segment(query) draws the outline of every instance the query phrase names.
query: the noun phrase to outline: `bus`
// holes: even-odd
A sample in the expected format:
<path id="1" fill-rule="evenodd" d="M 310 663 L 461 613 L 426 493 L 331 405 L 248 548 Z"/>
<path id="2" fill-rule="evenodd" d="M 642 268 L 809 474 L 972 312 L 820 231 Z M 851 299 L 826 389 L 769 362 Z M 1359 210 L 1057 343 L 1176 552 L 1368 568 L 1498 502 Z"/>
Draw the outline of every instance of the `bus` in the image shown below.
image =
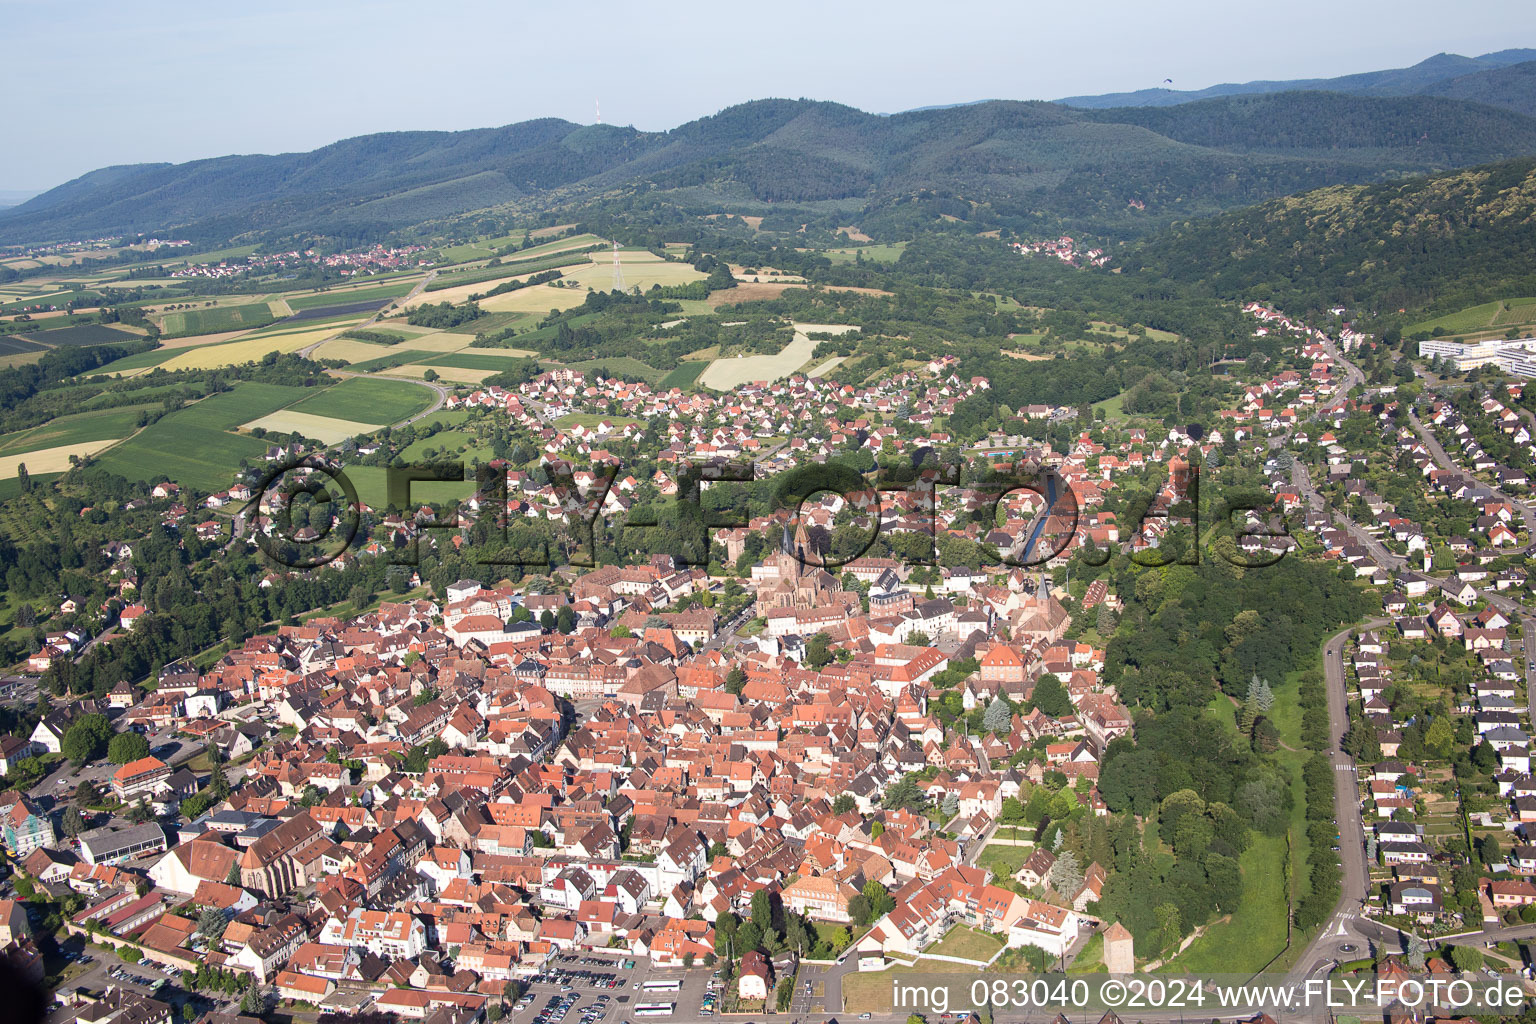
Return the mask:
<path id="1" fill-rule="evenodd" d="M 681 979 L 673 979 L 669 980 L 653 980 L 644 982 L 641 987 L 643 992 L 662 992 L 675 993 L 680 992 L 682 984 Z"/>
<path id="2" fill-rule="evenodd" d="M 634 1015 L 638 1017 L 669 1017 L 674 1013 L 675 1003 L 657 1003 L 655 1004 L 640 1004 L 635 1006 L 633 1010 Z"/>

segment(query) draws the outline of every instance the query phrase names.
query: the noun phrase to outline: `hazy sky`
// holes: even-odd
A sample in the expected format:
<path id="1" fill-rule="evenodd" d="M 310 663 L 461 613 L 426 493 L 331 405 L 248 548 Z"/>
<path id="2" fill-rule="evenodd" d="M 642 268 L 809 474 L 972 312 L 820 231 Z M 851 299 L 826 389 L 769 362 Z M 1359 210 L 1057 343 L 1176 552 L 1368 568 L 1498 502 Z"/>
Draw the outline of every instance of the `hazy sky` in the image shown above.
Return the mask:
<path id="1" fill-rule="evenodd" d="M 465 0 L 265 0 L 257 3 L 0 0 L 0 104 L 8 141 L 0 161 L 0 189 L 45 189 L 98 166 L 244 153 L 306 150 L 352 135 L 403 129 L 466 129 L 550 116 L 591 123 L 597 99 L 605 122 L 662 130 L 749 99 L 780 96 L 835 100 L 877 113 L 986 98 L 1037 99 L 1159 86 L 1168 77 L 1178 89 L 1199 89 L 1219 82 L 1328 76 L 1411 64 L 1442 50 L 1469 55 L 1536 44 L 1536 5 L 1529 0 L 1304 0 L 1262 5 L 1242 0 L 1102 0 L 1075 3 L 845 2 L 834 0 L 690 4 L 469 2 Z"/>

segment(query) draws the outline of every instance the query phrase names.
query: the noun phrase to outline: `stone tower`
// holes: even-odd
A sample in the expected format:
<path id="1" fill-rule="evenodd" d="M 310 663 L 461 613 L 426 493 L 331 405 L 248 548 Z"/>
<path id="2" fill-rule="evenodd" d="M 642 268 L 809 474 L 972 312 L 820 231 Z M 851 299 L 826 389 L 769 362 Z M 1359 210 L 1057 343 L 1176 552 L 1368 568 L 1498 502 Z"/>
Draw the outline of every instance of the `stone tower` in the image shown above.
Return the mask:
<path id="1" fill-rule="evenodd" d="M 1134 940 L 1130 932 L 1118 922 L 1114 922 L 1103 932 L 1104 942 L 1104 961 L 1106 971 L 1111 974 L 1131 974 L 1135 971 Z"/>

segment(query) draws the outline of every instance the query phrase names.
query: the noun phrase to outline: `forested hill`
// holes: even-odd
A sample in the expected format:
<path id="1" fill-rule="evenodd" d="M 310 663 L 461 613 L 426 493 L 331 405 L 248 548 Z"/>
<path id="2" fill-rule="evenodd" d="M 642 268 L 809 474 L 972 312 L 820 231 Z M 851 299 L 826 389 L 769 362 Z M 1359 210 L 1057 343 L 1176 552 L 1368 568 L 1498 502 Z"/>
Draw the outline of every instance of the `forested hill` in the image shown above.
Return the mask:
<path id="1" fill-rule="evenodd" d="M 1460 307 L 1500 296 L 1536 294 L 1536 160 L 1523 159 L 1387 184 L 1327 187 L 1179 226 L 1150 239 L 1126 260 L 1130 268 L 1159 279 L 1198 283 L 1223 297 L 1269 300 L 1296 311 L 1345 304 L 1364 313 Z"/>
<path id="2" fill-rule="evenodd" d="M 1473 57 L 1444 53 L 1437 54 L 1410 67 L 1352 74 L 1328 79 L 1315 79 L 1226 83 L 1199 90 L 1183 90 L 1172 87 L 1155 87 L 1135 91 L 1063 98 L 1060 102 L 1071 106 L 1102 109 L 1124 107 L 1166 107 L 1219 97 L 1262 94 L 1300 90 L 1319 90 L 1368 96 L 1450 95 L 1457 93 L 1437 91 L 1451 80 L 1461 80 L 1463 90 L 1476 90 L 1473 80 L 1483 75 L 1492 75 L 1509 66 L 1536 60 L 1536 49 L 1511 49 Z M 1486 97 L 1462 96 L 1489 102 Z"/>
<path id="3" fill-rule="evenodd" d="M 648 133 L 614 126 L 580 126 L 553 118 L 475 131 L 389 133 L 346 140 L 313 152 L 104 168 L 0 213 L 0 244 L 133 233 L 174 233 L 204 241 L 311 231 L 358 238 L 499 204 L 524 211 L 634 189 L 694 212 L 803 210 L 808 214 L 879 220 L 880 213 L 918 193 L 944 197 L 961 217 L 983 204 L 996 223 L 1026 231 L 1071 228 L 1130 238 L 1179 219 L 1212 213 L 1323 185 L 1377 180 L 1536 153 L 1536 119 L 1448 98 L 1377 99 L 1323 94 L 1292 93 L 1211 101 L 1163 110 L 1087 111 L 1044 103 L 994 102 L 881 117 L 832 103 L 767 99 L 743 104 L 667 132 Z"/>

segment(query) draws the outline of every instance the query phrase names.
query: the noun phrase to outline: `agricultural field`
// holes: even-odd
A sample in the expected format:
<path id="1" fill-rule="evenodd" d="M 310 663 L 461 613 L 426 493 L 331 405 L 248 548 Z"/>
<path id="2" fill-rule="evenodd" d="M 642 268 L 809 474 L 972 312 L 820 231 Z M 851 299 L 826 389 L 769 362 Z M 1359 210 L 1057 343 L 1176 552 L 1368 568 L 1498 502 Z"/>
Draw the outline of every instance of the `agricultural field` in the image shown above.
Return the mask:
<path id="1" fill-rule="evenodd" d="M 337 444 L 359 434 L 370 433 L 387 424 L 381 423 L 367 423 L 284 409 L 267 415 L 244 425 L 244 429 L 251 430 L 258 428 L 281 434 L 296 433 L 327 445 Z"/>
<path id="2" fill-rule="evenodd" d="M 315 320 L 326 320 L 358 314 L 372 314 L 387 303 L 387 299 L 365 299 L 315 306 L 301 307 L 284 323 L 296 323 Z"/>
<path id="3" fill-rule="evenodd" d="M 659 382 L 658 387 L 665 389 L 676 388 L 686 389 L 692 387 L 709 364 L 710 360 L 691 360 L 680 363 Z"/>
<path id="4" fill-rule="evenodd" d="M 393 375 L 423 380 L 428 372 L 435 374 L 437 378 L 453 383 L 476 384 L 501 371 L 497 369 L 479 369 L 423 363 L 410 363 L 398 367 L 391 371 Z"/>
<path id="5" fill-rule="evenodd" d="M 146 409 L 155 408 L 153 403 L 83 412 L 58 417 L 46 423 L 29 429 L 0 436 L 0 456 L 4 456 L 75 445 L 88 446 L 102 440 L 118 440 L 127 436 L 137 429 L 139 415 Z"/>
<path id="6" fill-rule="evenodd" d="M 110 472 L 135 480 L 153 480 L 163 475 L 185 486 L 211 493 L 229 487 L 241 461 L 259 459 L 268 447 L 265 441 L 235 432 L 240 426 L 291 405 L 312 394 L 313 390 L 245 381 L 228 392 L 213 395 L 167 415 L 99 456 L 97 464 Z"/>
<path id="7" fill-rule="evenodd" d="M 303 399 L 292 406 L 291 411 L 365 423 L 389 424 L 404 420 L 431 407 L 436 397 L 430 389 L 406 382 L 359 377 L 352 377 Z"/>
<path id="8" fill-rule="evenodd" d="M 513 360 L 535 356 L 534 352 L 518 349 L 477 349 L 416 360 L 425 366 L 498 371 L 506 369 Z"/>
<path id="9" fill-rule="evenodd" d="M 1444 335 L 1502 334 L 1509 327 L 1536 323 L 1536 298 L 1526 297 L 1491 301 L 1427 320 L 1404 328 L 1403 333 L 1410 336 L 1440 328 Z"/>
<path id="10" fill-rule="evenodd" d="M 0 337 L 0 356 L 43 352 L 46 347 L 27 340 L 18 335 Z"/>
<path id="11" fill-rule="evenodd" d="M 345 303 L 377 302 L 380 306 L 386 301 L 408 294 L 417 284 L 415 278 L 385 285 L 376 285 L 347 289 L 333 288 L 317 292 L 307 292 L 287 296 L 287 304 L 296 312 Z"/>
<path id="12" fill-rule="evenodd" d="M 350 363 L 349 370 L 360 373 L 375 373 L 418 362 L 425 357 L 431 357 L 433 353 L 412 349 L 403 351 L 393 352 L 372 358 Z M 315 353 L 318 358 L 347 358 L 346 356 L 332 355 L 329 350 L 333 341 Z"/>
<path id="13" fill-rule="evenodd" d="M 230 342 L 177 351 L 169 358 L 156 364 L 168 370 L 203 369 L 232 365 L 258 360 L 269 352 L 293 352 L 329 338 L 344 328 L 339 324 L 331 324 L 324 327 L 255 333 Z M 359 320 L 353 319 L 345 322 L 346 327 L 354 326 Z"/>
<path id="14" fill-rule="evenodd" d="M 274 322 L 275 317 L 269 303 L 264 301 L 235 305 L 176 311 L 163 314 L 161 320 L 163 334 L 168 337 L 178 337 L 207 334 L 265 326 Z"/>
<path id="15" fill-rule="evenodd" d="M 700 385 L 719 391 L 727 391 L 738 386 L 755 381 L 773 381 L 792 374 L 813 357 L 817 343 L 807 336 L 811 333 L 842 333 L 856 328 L 849 326 L 802 324 L 795 324 L 795 338 L 775 355 L 741 355 L 718 358 L 699 377 Z"/>
<path id="16" fill-rule="evenodd" d="M 143 335 L 128 330 L 100 324 L 89 324 L 23 333 L 16 336 L 24 340 L 55 347 L 60 346 L 83 347 L 110 344 L 121 344 L 143 340 Z"/>

